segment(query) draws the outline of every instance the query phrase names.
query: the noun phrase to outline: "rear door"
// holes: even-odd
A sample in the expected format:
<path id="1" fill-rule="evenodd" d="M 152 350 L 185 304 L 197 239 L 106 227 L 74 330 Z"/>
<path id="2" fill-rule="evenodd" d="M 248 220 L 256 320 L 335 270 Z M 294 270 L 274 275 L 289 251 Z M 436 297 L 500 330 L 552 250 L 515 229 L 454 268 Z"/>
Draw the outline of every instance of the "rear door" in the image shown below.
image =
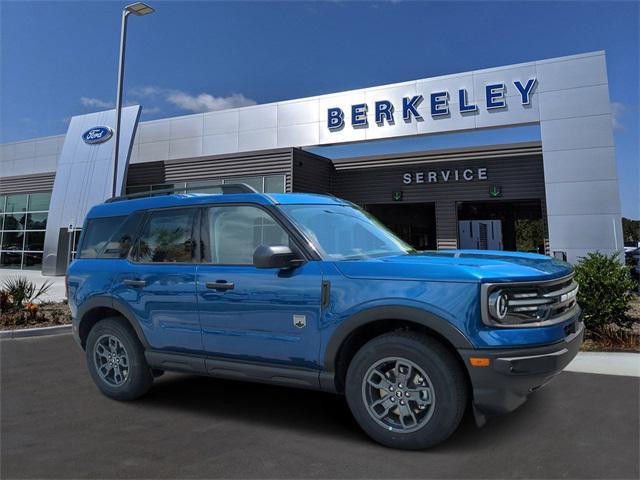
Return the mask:
<path id="1" fill-rule="evenodd" d="M 204 349 L 212 356 L 298 367 L 317 368 L 319 346 L 319 327 L 322 277 L 318 261 L 310 261 L 293 270 L 259 269 L 253 266 L 253 253 L 259 245 L 286 245 L 296 250 L 296 244 L 284 226 L 267 210 L 257 205 L 216 205 L 203 210 L 203 263 L 198 266 L 197 285 Z"/>
<path id="2" fill-rule="evenodd" d="M 154 210 L 147 213 L 140 231 L 139 237 L 131 256 L 114 280 L 113 291 L 117 299 L 127 305 L 134 312 L 147 340 L 153 349 L 198 353 L 202 353 L 202 339 L 197 307 L 196 288 L 196 269 L 195 258 L 197 254 L 200 209 L 191 207 Z"/>

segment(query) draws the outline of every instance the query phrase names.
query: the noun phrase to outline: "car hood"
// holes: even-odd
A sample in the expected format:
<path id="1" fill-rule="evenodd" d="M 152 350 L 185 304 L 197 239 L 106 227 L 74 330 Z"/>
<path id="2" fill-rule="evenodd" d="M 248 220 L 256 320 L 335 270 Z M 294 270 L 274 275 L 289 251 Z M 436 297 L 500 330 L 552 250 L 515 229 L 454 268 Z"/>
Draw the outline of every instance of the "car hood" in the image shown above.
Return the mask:
<path id="1" fill-rule="evenodd" d="M 449 250 L 445 251 L 425 251 L 412 254 L 335 262 L 337 267 L 347 277 L 356 278 L 407 280 L 418 280 L 478 282 L 499 282 L 535 280 L 559 278 L 570 274 L 573 270 L 570 264 L 547 256 L 516 252 L 464 250 Z"/>

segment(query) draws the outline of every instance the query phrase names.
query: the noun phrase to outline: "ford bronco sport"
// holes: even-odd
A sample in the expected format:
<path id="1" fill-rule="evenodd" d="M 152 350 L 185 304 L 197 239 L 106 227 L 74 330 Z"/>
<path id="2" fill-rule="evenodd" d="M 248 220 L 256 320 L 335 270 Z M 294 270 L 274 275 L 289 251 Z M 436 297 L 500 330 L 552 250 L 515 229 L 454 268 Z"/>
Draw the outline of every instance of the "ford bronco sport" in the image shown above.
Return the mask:
<path id="1" fill-rule="evenodd" d="M 85 351 L 89 373 L 100 390 L 109 397 L 125 401 L 141 397 L 164 370 L 322 390 L 344 394 L 355 419 L 366 433 L 381 444 L 402 449 L 421 449 L 440 443 L 456 430 L 468 405 L 481 425 L 486 416 L 513 411 L 533 392 L 559 373 L 576 354 L 584 336 L 571 265 L 542 255 L 506 252 L 476 251 L 419 252 L 412 249 L 356 205 L 330 196 L 303 194 L 260 194 L 243 185 L 226 185 L 220 194 L 171 194 L 147 198 L 115 198 L 92 208 L 85 221 L 77 257 L 69 267 L 67 282 L 75 339 Z"/>

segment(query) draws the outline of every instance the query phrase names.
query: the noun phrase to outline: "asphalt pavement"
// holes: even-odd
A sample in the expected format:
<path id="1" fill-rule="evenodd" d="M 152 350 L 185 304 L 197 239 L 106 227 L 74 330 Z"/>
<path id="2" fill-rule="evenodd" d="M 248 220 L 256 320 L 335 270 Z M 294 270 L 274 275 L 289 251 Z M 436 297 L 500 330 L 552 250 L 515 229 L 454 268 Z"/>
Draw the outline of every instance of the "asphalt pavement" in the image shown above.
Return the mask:
<path id="1" fill-rule="evenodd" d="M 0 478 L 532 478 L 636 478 L 640 477 L 639 412 L 640 378 L 566 372 L 532 396 L 524 406 L 512 414 L 492 419 L 483 429 L 476 428 L 469 414 L 459 429 L 446 443 L 428 451 L 408 452 L 385 448 L 370 441 L 354 422 L 342 397 L 323 393 L 183 375 L 163 375 L 145 398 L 129 403 L 116 402 L 101 395 L 91 382 L 82 355 L 70 335 L 1 341 Z"/>

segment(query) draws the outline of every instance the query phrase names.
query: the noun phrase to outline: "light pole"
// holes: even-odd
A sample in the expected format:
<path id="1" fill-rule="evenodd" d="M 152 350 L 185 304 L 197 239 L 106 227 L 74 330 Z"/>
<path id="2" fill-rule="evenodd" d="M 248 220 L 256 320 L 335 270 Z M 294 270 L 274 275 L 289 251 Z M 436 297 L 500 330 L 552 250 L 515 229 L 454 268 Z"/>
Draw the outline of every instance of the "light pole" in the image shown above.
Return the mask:
<path id="1" fill-rule="evenodd" d="M 113 171 L 112 197 L 116 197 L 117 187 L 117 180 L 120 132 L 122 100 L 122 92 L 124 76 L 125 50 L 126 43 L 127 21 L 129 15 L 132 14 L 139 16 L 147 15 L 156 11 L 151 7 L 143 2 L 139 2 L 126 6 L 122 12 L 121 31 L 119 56 L 118 77 L 116 104 L 115 146 L 114 150 Z"/>

